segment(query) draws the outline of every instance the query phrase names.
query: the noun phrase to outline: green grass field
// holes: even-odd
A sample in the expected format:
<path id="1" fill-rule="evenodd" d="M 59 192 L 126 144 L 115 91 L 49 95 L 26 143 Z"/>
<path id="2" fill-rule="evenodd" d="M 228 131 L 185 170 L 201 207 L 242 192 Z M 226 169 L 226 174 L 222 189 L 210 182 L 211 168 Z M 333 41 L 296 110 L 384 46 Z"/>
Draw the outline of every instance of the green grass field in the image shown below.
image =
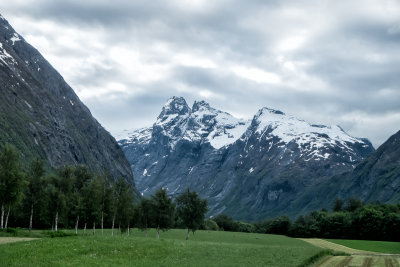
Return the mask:
<path id="1" fill-rule="evenodd" d="M 360 250 L 370 251 L 383 253 L 394 254 L 400 254 L 400 242 L 395 242 L 377 241 L 355 240 L 343 240 L 331 239 L 327 239 L 328 241 L 348 247 Z"/>
<path id="2" fill-rule="evenodd" d="M 147 239 L 144 233 L 134 229 L 129 237 L 125 235 L 110 236 L 110 230 L 106 231 L 103 237 L 98 229 L 96 236 L 85 236 L 79 235 L 75 237 L 45 238 L 33 241 L 12 243 L 0 245 L 0 266 L 63 266 L 67 265 L 92 266 L 115 266 L 119 265 L 126 266 L 130 265 L 141 266 L 296 266 L 322 250 L 299 240 L 283 236 L 226 232 L 204 231 L 196 231 L 195 236 L 191 235 L 189 241 L 185 241 L 186 230 L 171 230 L 167 232 L 161 232 L 161 239 L 156 241 L 154 229 L 150 231 Z"/>

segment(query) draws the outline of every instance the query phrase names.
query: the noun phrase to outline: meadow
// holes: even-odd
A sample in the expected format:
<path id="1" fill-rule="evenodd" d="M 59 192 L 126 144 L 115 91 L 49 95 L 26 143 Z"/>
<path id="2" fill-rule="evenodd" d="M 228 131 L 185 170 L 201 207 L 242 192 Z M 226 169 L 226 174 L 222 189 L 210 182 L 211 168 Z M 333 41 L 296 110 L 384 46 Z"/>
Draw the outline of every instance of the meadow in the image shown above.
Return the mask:
<path id="1" fill-rule="evenodd" d="M 345 246 L 351 248 L 361 250 L 391 254 L 400 254 L 400 242 L 375 241 L 361 240 L 347 240 L 331 239 L 327 239 L 328 241 Z"/>
<path id="2" fill-rule="evenodd" d="M 112 237 L 109 229 L 102 235 L 98 229 L 95 236 L 90 235 L 82 236 L 82 232 L 77 236 L 72 236 L 53 238 L 47 237 L 32 241 L 12 243 L 0 245 L 0 265 L 5 266 L 69 266 L 73 265 L 86 266 L 115 266 L 119 265 L 126 266 L 192 266 L 298 266 L 323 250 L 303 241 L 284 236 L 216 231 L 198 231 L 190 235 L 189 241 L 185 240 L 186 230 L 176 229 L 161 233 L 161 237 L 157 241 L 155 230 L 150 230 L 147 238 L 144 232 L 132 229 L 130 237 L 123 233 Z"/>

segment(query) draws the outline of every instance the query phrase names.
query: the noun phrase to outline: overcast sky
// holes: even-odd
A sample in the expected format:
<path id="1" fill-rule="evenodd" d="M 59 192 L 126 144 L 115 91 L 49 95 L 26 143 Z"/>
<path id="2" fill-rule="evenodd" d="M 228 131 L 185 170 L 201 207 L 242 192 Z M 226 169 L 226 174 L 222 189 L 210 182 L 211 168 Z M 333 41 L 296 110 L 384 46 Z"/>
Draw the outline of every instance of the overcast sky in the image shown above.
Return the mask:
<path id="1" fill-rule="evenodd" d="M 196 100 L 205 100 L 215 107 L 242 118 L 250 118 L 262 107 L 270 107 L 317 124 L 338 124 L 353 136 L 369 138 L 376 147 L 400 129 L 400 1 L 341 0 L 337 1 L 271 0 L 234 1 L 226 0 L 158 0 L 144 1 L 72 0 L 68 1 L 42 0 L 0 0 L 0 12 L 21 35 L 44 55 L 72 87 L 102 125 L 113 134 L 128 129 L 152 125 L 166 100 L 172 96 L 184 96 L 190 105 Z"/>

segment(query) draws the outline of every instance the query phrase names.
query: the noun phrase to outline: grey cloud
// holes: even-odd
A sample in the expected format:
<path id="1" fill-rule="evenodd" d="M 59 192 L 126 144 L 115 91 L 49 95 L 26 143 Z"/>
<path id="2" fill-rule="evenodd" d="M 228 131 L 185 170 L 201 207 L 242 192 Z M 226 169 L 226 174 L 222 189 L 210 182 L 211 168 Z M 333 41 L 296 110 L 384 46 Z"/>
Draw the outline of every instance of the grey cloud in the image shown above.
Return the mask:
<path id="1" fill-rule="evenodd" d="M 173 95 L 184 96 L 190 103 L 199 98 L 199 88 L 210 90 L 219 97 L 204 99 L 217 108 L 249 118 L 261 107 L 268 106 L 316 123 L 340 124 L 351 134 L 370 138 L 376 147 L 394 132 L 393 123 L 400 121 L 400 87 L 400 55 L 400 36 L 393 29 L 400 24 L 393 14 L 386 16 L 379 1 L 334 1 L 261 1 L 213 1 L 205 10 L 195 9 L 169 1 L 74 1 L 61 1 L 39 0 L 32 5 L 25 5 L 18 1 L 5 7 L 5 15 L 30 19 L 30 21 L 51 21 L 64 28 L 98 33 L 106 51 L 96 50 L 96 55 L 105 56 L 97 62 L 88 62 L 84 72 L 67 77 L 78 91 L 82 88 L 103 88 L 106 83 L 114 82 L 123 83 L 129 92 L 114 92 L 104 96 L 95 96 L 84 100 L 97 118 L 113 133 L 126 128 L 140 127 L 152 124 L 166 99 Z M 169 65 L 168 76 L 140 83 L 136 73 L 126 74 L 124 68 L 108 57 L 107 50 L 120 46 L 137 51 L 145 64 Z M 280 84 L 260 83 L 241 77 L 229 71 L 233 64 L 275 73 L 283 80 Z M 197 58 L 208 58 L 217 64 L 215 68 L 191 67 L 179 65 L 171 59 L 179 53 L 191 54 Z M 65 47 L 51 51 L 56 58 L 87 58 L 92 47 L 84 46 L 79 49 Z M 306 43 L 298 48 L 288 51 L 281 51 L 277 46 L 281 39 L 304 33 L 307 38 Z M 368 124 L 354 121 L 350 117 L 357 113 L 374 118 L 381 118 L 382 123 L 368 129 Z M 296 71 L 287 70 L 277 58 L 281 56 L 296 65 Z M 160 52 L 153 47 L 162 43 L 166 51 Z M 32 35 L 47 34 L 38 27 Z M 49 42 L 55 42 L 58 36 L 47 35 Z M 309 62 L 303 66 L 297 62 Z M 389 117 L 395 121 L 390 124 Z"/>

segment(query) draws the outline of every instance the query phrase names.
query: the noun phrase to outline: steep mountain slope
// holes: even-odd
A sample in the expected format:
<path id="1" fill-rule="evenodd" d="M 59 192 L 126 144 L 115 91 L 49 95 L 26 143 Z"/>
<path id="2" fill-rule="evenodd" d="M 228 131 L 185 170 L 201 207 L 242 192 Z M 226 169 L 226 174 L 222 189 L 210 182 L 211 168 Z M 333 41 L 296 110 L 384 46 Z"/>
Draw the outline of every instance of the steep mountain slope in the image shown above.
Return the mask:
<path id="1" fill-rule="evenodd" d="M 306 191 L 298 200 L 294 205 L 294 209 L 301 208 L 305 211 L 313 210 L 319 207 L 331 208 L 336 198 L 346 199 L 351 197 L 355 198 L 359 198 L 367 202 L 379 201 L 385 203 L 400 203 L 400 131 L 392 136 L 373 153 L 363 161 L 352 171 L 339 175 L 334 176 L 331 178 L 318 184 L 313 190 Z"/>
<path id="2" fill-rule="evenodd" d="M 39 52 L 25 41 L 20 35 L 16 33 L 6 20 L 0 15 L 0 144 L 7 142 L 14 144 L 23 154 L 23 158 L 25 163 L 37 155 L 44 159 L 53 167 L 69 164 L 86 164 L 92 171 L 109 171 L 114 177 L 122 176 L 129 180 L 133 183 L 133 175 L 124 154 L 115 140 L 92 116 L 87 107 L 83 104 L 57 71 L 43 58 Z"/>
<path id="3" fill-rule="evenodd" d="M 374 150 L 368 140 L 350 137 L 341 128 L 318 125 L 311 125 L 306 122 L 287 115 L 280 111 L 263 108 L 249 121 L 239 120 L 227 113 L 214 109 L 203 101 L 195 102 L 191 109 L 183 98 L 173 97 L 165 105 L 153 126 L 135 131 L 119 142 L 129 161 L 136 178 L 138 189 L 145 194 L 149 194 L 161 187 L 167 187 L 171 195 L 177 194 L 188 187 L 199 192 L 202 197 L 208 197 L 210 214 L 226 213 L 238 219 L 255 220 L 284 213 L 290 210 L 290 206 L 304 189 L 332 175 L 353 169 L 357 164 Z"/>

